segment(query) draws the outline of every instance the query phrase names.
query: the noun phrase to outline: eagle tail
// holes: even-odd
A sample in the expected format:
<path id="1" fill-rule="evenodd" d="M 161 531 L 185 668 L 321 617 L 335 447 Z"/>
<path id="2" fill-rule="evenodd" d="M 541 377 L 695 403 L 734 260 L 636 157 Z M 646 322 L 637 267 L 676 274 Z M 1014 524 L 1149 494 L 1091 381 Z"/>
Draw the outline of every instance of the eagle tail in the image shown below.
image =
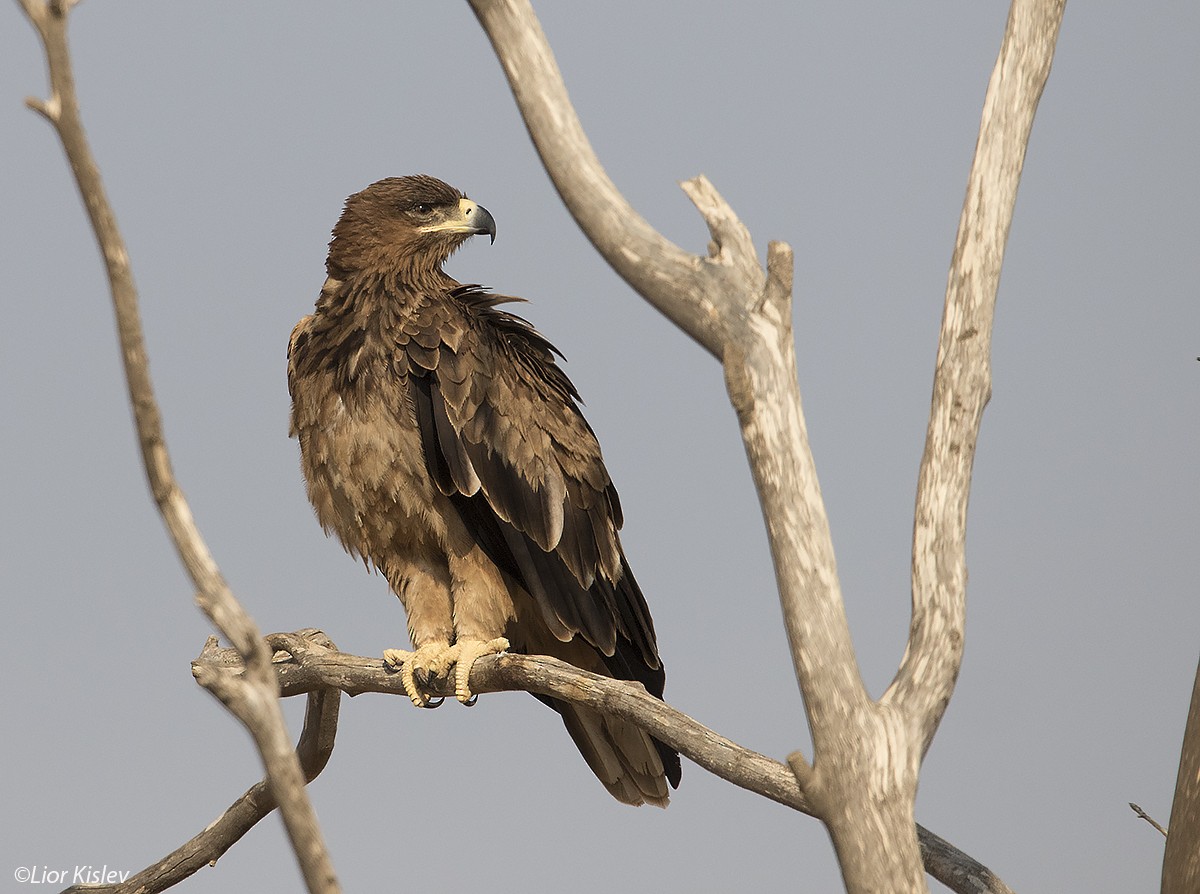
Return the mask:
<path id="1" fill-rule="evenodd" d="M 612 796 L 623 803 L 639 806 L 646 803 L 666 808 L 669 798 L 668 780 L 659 743 L 637 726 L 614 717 L 600 714 L 587 708 L 556 700 L 548 700 L 561 715 L 567 730 L 591 769 Z M 678 784 L 677 770 L 673 784 Z"/>

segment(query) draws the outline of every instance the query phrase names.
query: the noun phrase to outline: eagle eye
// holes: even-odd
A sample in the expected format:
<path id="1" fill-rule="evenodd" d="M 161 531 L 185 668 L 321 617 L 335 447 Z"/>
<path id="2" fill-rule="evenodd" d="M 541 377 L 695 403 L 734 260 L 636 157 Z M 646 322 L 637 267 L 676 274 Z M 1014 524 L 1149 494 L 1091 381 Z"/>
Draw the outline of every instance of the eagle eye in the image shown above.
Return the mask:
<path id="1" fill-rule="evenodd" d="M 431 213 L 433 209 L 431 204 L 422 202 L 416 203 L 412 206 L 412 210 L 418 214 L 423 216 Z"/>

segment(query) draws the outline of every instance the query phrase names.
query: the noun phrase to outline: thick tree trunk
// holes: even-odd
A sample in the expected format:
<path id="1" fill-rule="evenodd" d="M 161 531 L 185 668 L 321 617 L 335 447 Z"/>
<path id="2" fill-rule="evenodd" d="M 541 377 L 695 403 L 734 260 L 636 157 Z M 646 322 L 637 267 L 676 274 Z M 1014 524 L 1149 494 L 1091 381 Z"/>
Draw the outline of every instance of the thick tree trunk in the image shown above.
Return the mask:
<path id="1" fill-rule="evenodd" d="M 927 891 L 914 818 L 920 756 L 913 746 L 914 731 L 900 712 L 873 704 L 869 708 L 839 718 L 835 723 L 841 731 L 841 741 L 818 749 L 823 758 L 811 771 L 793 758 L 793 768 L 811 780 L 805 787 L 830 834 L 848 892 L 872 892 L 876 894 L 906 894 Z"/>
<path id="2" fill-rule="evenodd" d="M 1200 666 L 1198 668 L 1186 724 L 1177 781 L 1165 848 L 1161 888 L 1162 894 L 1192 894 L 1200 890 Z"/>
<path id="3" fill-rule="evenodd" d="M 836 809 L 822 818 L 831 837 L 847 891 L 877 894 L 909 894 L 928 890 L 915 831 L 912 802 L 886 799 L 856 803 L 842 801 Z"/>

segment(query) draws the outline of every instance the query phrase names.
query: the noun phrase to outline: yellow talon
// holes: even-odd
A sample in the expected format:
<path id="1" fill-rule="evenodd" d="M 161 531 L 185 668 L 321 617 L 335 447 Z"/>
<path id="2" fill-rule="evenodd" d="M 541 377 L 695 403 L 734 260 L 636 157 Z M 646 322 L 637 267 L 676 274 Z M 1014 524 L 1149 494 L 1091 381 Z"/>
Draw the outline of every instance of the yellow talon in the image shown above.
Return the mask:
<path id="1" fill-rule="evenodd" d="M 440 702 L 431 702 L 430 696 L 424 692 L 414 677 L 418 669 L 427 674 L 429 669 L 437 665 L 450 648 L 449 643 L 432 643 L 423 646 L 414 651 L 395 649 L 386 649 L 383 654 L 384 663 L 394 670 L 399 670 L 403 687 L 414 705 L 421 708 L 436 707 Z"/>
<path id="2" fill-rule="evenodd" d="M 402 685 L 416 707 L 436 707 L 441 701 L 433 702 L 418 683 L 415 675 L 419 671 L 430 679 L 444 677 L 451 666 L 455 666 L 455 696 L 462 704 L 474 704 L 475 698 L 470 689 L 469 682 L 470 671 L 476 660 L 487 655 L 500 653 L 510 648 L 507 639 L 499 637 L 489 641 L 473 640 L 460 640 L 453 645 L 442 643 L 429 643 L 413 651 L 386 649 L 383 654 L 383 660 L 388 667 L 400 672 Z"/>
<path id="3" fill-rule="evenodd" d="M 463 704 L 474 704 L 474 697 L 469 686 L 469 678 L 471 669 L 476 660 L 487 655 L 500 653 L 509 649 L 509 642 L 503 636 L 488 641 L 470 640 L 460 641 L 451 648 L 456 666 L 455 687 L 456 698 Z"/>

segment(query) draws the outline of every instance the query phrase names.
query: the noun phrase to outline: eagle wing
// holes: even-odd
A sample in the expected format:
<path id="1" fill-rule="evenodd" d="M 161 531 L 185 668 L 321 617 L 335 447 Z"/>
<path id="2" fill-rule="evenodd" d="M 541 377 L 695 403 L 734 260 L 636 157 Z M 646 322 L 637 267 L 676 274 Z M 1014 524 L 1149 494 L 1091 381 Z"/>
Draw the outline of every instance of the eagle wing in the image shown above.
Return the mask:
<path id="1" fill-rule="evenodd" d="M 411 316 L 395 359 L 407 374 L 428 473 L 441 492 L 450 498 L 469 530 L 494 563 L 516 579 L 536 601 L 543 621 L 556 638 L 566 643 L 578 635 L 598 650 L 614 676 L 639 680 L 661 697 L 663 680 L 652 620 L 646 602 L 624 558 L 618 532 L 623 520 L 618 495 L 605 468 L 597 439 L 580 411 L 576 389 L 556 362 L 557 350 L 525 320 L 496 307 L 518 299 L 493 294 L 475 286 L 461 286 L 448 295 L 454 307 L 427 305 L 426 312 Z"/>

